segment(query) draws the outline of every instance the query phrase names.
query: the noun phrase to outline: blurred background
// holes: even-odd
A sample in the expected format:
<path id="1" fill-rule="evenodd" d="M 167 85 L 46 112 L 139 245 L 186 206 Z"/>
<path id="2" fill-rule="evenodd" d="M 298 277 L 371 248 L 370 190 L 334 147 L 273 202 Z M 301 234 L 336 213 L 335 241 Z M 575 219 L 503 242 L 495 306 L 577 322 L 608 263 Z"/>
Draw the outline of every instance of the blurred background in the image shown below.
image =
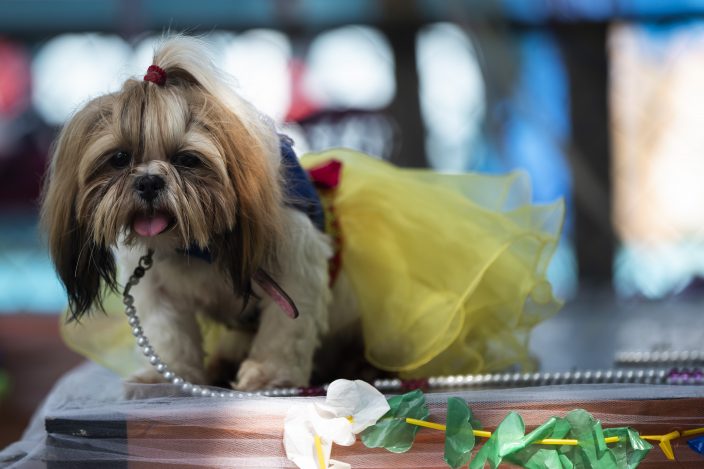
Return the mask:
<path id="1" fill-rule="evenodd" d="M 87 99 L 116 89 L 126 77 L 145 74 L 154 44 L 168 31 L 196 33 L 211 43 L 218 65 L 237 78 L 240 92 L 288 131 L 300 152 L 338 146 L 357 148 L 405 167 L 428 167 L 447 172 L 468 171 L 503 173 L 518 167 L 532 175 L 535 203 L 564 198 L 568 207 L 564 235 L 549 272 L 557 294 L 568 301 L 564 311 L 537 329 L 531 345 L 546 371 L 609 367 L 617 350 L 697 350 L 704 339 L 700 309 L 704 263 L 704 0 L 243 0 L 0 0 L 0 423 L 0 448 L 18 438 L 28 416 L 58 376 L 81 360 L 61 345 L 56 326 L 66 301 L 37 230 L 38 196 L 50 146 L 61 124 Z"/>

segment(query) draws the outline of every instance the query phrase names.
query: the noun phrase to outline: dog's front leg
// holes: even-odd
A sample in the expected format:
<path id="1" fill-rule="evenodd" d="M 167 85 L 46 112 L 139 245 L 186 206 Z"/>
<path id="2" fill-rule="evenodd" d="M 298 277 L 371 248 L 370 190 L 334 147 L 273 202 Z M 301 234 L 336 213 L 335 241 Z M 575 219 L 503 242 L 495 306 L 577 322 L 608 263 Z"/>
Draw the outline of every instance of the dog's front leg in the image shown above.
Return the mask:
<path id="1" fill-rule="evenodd" d="M 263 305 L 259 329 L 253 341 L 249 356 L 240 366 L 235 387 L 240 390 L 251 390 L 275 387 L 308 385 L 312 370 L 313 356 L 320 342 L 321 318 L 327 306 L 322 298 L 296 302 L 301 315 L 294 320 L 286 316 L 275 302 L 266 297 Z M 287 290 L 288 294 L 293 298 L 302 296 Z M 310 290 L 307 295 L 315 295 Z"/>
<path id="2" fill-rule="evenodd" d="M 202 342 L 200 329 L 193 311 L 183 311 L 161 296 L 146 290 L 139 295 L 135 294 L 135 305 L 139 313 L 144 333 L 149 340 L 149 344 L 171 371 L 185 380 L 195 384 L 204 384 L 205 377 L 204 372 Z M 164 382 L 164 378 L 151 366 L 145 361 L 145 368 L 131 377 L 129 381 L 144 383 L 157 383 Z"/>
<path id="3" fill-rule="evenodd" d="M 308 385 L 312 370 L 314 353 L 328 328 L 328 311 L 331 295 L 328 283 L 328 260 L 332 252 L 327 237 L 316 230 L 304 215 L 294 211 L 289 213 L 290 244 L 282 250 L 282 264 L 284 272 L 277 280 L 279 284 L 295 303 L 301 315 L 295 319 L 288 317 L 277 303 L 254 283 L 254 293 L 261 299 L 259 304 L 261 313 L 259 328 L 253 340 L 248 358 L 242 362 L 234 386 L 242 391 L 272 387 Z"/>

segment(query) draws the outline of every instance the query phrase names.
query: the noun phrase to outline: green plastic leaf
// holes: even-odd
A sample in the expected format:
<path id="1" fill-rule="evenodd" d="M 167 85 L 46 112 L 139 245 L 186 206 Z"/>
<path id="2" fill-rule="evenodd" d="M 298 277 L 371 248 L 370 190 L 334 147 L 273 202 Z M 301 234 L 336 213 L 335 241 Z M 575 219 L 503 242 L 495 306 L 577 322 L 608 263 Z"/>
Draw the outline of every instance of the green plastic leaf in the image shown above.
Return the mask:
<path id="1" fill-rule="evenodd" d="M 390 410 L 374 425 L 366 429 L 361 435 L 361 439 L 364 445 L 370 448 L 382 447 L 394 453 L 402 453 L 408 451 L 411 447 L 419 427 L 405 422 L 405 418 L 413 418 L 421 420 L 426 420 L 429 414 L 425 402 L 425 397 L 420 389 L 401 395 L 392 397 L 388 399 Z"/>
<path id="2" fill-rule="evenodd" d="M 605 436 L 600 422 L 592 417 L 589 413 L 580 409 L 571 411 L 567 414 L 566 419 L 570 424 L 572 431 L 565 437 L 579 440 L 579 446 L 566 446 L 560 447 L 560 452 L 569 458 L 577 468 L 592 469 L 619 469 L 615 456 L 609 449 L 604 440 Z"/>
<path id="3" fill-rule="evenodd" d="M 529 469 L 573 469 L 574 466 L 567 456 L 562 454 L 558 450 L 559 446 L 547 446 L 531 444 L 525 446 L 512 454 L 508 455 L 505 459 L 512 464 Z M 558 418 L 554 418 L 546 423 L 551 427 L 551 431 L 543 438 L 564 439 L 570 431 L 570 425 L 566 420 Z"/>
<path id="4" fill-rule="evenodd" d="M 510 463 L 527 469 L 574 469 L 574 466 L 567 456 L 560 454 L 558 450 L 554 449 L 548 449 L 537 444 L 529 453 L 521 454 L 526 457 L 525 459 L 510 457 L 505 459 Z"/>
<path id="5" fill-rule="evenodd" d="M 445 440 L 444 459 L 446 463 L 454 469 L 461 467 L 467 464 L 471 458 L 471 452 L 475 444 L 475 437 L 473 433 L 472 420 L 472 412 L 463 399 L 452 397 L 448 399 Z"/>
<path id="6" fill-rule="evenodd" d="M 502 458 L 515 453 L 535 443 L 540 440 L 547 438 L 552 434 L 555 427 L 561 419 L 553 417 L 552 418 L 523 437 L 516 441 L 505 444 L 501 451 Z"/>
<path id="7" fill-rule="evenodd" d="M 641 439 L 637 432 L 629 428 L 614 428 L 603 430 L 600 422 L 586 411 L 578 409 L 568 413 L 565 419 L 553 418 L 526 436 L 516 437 L 518 430 L 523 431 L 522 423 L 517 427 L 519 419 L 511 418 L 514 426 L 511 435 L 503 435 L 503 442 L 500 438 L 492 443 L 493 435 L 480 450 L 470 465 L 470 469 L 479 469 L 484 467 L 484 463 L 488 461 L 492 468 L 496 468 L 503 458 L 509 463 L 528 469 L 635 469 L 645 457 L 653 446 Z M 544 438 L 564 439 L 578 439 L 579 445 L 548 446 L 532 444 Z M 606 445 L 605 438 L 619 436 L 619 442 Z M 498 433 L 504 423 L 503 421 L 494 435 Z M 512 436 L 512 441 L 505 437 Z"/>
<path id="8" fill-rule="evenodd" d="M 609 444 L 610 450 L 614 455 L 618 467 L 626 469 L 635 469 L 646 456 L 653 446 L 641 438 L 637 431 L 627 427 L 611 428 L 603 430 L 606 437 L 619 437 L 619 443 Z"/>
<path id="9" fill-rule="evenodd" d="M 486 441 L 470 464 L 470 469 L 480 469 L 484 467 L 487 460 L 493 469 L 499 466 L 502 459 L 501 450 L 504 446 L 517 440 L 523 437 L 525 432 L 525 427 L 522 419 L 518 413 L 510 412 L 499 425 L 490 438 Z"/>
<path id="10" fill-rule="evenodd" d="M 482 469 L 488 460 L 492 469 L 494 469 L 499 465 L 502 459 L 500 452 L 501 447 L 507 443 L 512 442 L 524 436 L 525 428 L 523 421 L 519 414 L 514 412 L 510 412 L 499 425 L 490 438 L 486 441 L 470 464 L 470 469 Z"/>
<path id="11" fill-rule="evenodd" d="M 554 417 L 525 436 L 525 427 L 522 418 L 512 411 L 499 425 L 496 430 L 479 451 L 470 465 L 470 469 L 482 469 L 487 461 L 493 469 L 498 467 L 503 458 L 510 459 L 513 455 L 522 451 L 536 442 L 550 436 L 558 425 L 562 425 L 560 431 L 564 433 L 564 424 L 560 424 L 560 419 Z M 555 459 L 555 457 L 544 455 L 548 459 Z M 558 453 L 557 460 L 562 461 Z"/>

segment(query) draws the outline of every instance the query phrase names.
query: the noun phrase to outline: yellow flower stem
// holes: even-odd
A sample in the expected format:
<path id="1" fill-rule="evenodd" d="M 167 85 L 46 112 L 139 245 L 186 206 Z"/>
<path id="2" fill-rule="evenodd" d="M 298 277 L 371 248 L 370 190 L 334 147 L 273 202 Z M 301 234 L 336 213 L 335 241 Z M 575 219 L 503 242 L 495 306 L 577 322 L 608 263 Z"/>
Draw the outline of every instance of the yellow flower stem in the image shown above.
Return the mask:
<path id="1" fill-rule="evenodd" d="M 317 456 L 318 460 L 318 464 L 320 469 L 327 469 L 321 441 L 320 436 L 316 434 L 314 437 L 314 442 Z"/>
<path id="2" fill-rule="evenodd" d="M 446 431 L 446 425 L 410 418 L 406 418 L 405 421 L 410 424 L 418 426 L 442 431 Z M 563 445 L 578 446 L 578 440 L 574 439 L 544 439 L 535 442 L 534 444 L 555 445 Z M 478 437 L 489 438 L 492 434 L 491 432 L 479 430 L 473 430 L 473 434 Z M 606 443 L 614 443 L 619 441 L 619 437 L 604 438 Z"/>
<path id="3" fill-rule="evenodd" d="M 683 435 L 678 431 L 674 431 L 664 435 L 649 435 L 641 436 L 642 439 L 646 440 L 650 440 L 659 441 L 659 446 L 665 455 L 669 460 L 674 460 L 674 452 L 671 445 L 671 441 L 678 438 Z"/>
<path id="4" fill-rule="evenodd" d="M 557 445 L 578 446 L 578 440 L 574 439 L 544 439 L 539 441 L 535 444 L 553 445 Z"/>
<path id="5" fill-rule="evenodd" d="M 674 452 L 671 445 L 671 441 L 681 437 L 685 437 L 704 434 L 704 427 L 691 429 L 680 432 L 675 431 L 662 435 L 641 435 L 640 438 L 646 440 L 657 441 L 662 451 L 669 460 L 674 460 Z M 418 426 L 442 431 L 446 431 L 446 425 L 410 418 L 406 418 L 405 421 L 410 424 Z M 579 444 L 577 439 L 542 439 L 533 444 L 577 446 Z M 492 434 L 491 432 L 478 430 L 473 430 L 473 434 L 478 437 L 489 438 Z M 609 437 L 605 439 L 605 443 L 615 443 L 619 441 L 619 437 Z"/>
<path id="6" fill-rule="evenodd" d="M 426 421 L 412 418 L 406 418 L 405 421 L 410 424 L 422 427 L 429 428 L 442 431 L 446 431 L 446 425 Z"/>
<path id="7" fill-rule="evenodd" d="M 682 431 L 681 434 L 684 437 L 692 436 L 695 435 L 704 434 L 704 427 L 699 427 L 701 428 L 698 428 L 687 430 Z"/>
<path id="8" fill-rule="evenodd" d="M 667 439 L 667 440 L 671 440 L 677 438 L 681 436 L 680 432 L 676 431 L 674 431 L 664 435 L 643 435 L 642 434 L 641 439 L 647 440 L 660 441 Z"/>

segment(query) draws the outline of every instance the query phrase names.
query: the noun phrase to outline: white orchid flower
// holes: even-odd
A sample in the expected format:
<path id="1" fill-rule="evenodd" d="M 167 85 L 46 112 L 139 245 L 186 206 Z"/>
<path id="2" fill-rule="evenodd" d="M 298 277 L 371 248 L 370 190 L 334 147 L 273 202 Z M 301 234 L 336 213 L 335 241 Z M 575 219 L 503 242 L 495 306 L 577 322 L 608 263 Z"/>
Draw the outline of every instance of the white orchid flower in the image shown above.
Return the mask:
<path id="1" fill-rule="evenodd" d="M 313 403 L 292 405 L 287 414 L 284 424 L 284 445 L 287 457 L 302 469 L 321 469 L 319 450 L 322 455 L 324 469 L 328 467 L 332 445 L 336 438 L 341 436 L 343 443 L 347 441 L 349 422 L 346 418 L 324 418 L 319 415 Z M 316 437 L 318 437 L 320 449 L 316 447 Z"/>
<path id="2" fill-rule="evenodd" d="M 336 380 L 329 385 L 325 403 L 305 403 L 291 406 L 287 414 L 284 425 L 284 444 L 287 456 L 291 460 L 301 469 L 346 469 L 350 466 L 344 462 L 329 460 L 333 443 L 348 446 L 355 442 L 357 434 L 373 424 L 390 409 L 383 395 L 372 386 L 363 381 Z"/>
<path id="3" fill-rule="evenodd" d="M 355 441 L 355 435 L 377 422 L 390 408 L 386 399 L 378 390 L 366 382 L 359 380 L 352 381 L 346 380 L 337 380 L 329 385 L 326 399 L 324 404 L 315 404 L 321 416 L 330 418 L 339 417 L 344 417 L 350 422 L 351 444 Z"/>

